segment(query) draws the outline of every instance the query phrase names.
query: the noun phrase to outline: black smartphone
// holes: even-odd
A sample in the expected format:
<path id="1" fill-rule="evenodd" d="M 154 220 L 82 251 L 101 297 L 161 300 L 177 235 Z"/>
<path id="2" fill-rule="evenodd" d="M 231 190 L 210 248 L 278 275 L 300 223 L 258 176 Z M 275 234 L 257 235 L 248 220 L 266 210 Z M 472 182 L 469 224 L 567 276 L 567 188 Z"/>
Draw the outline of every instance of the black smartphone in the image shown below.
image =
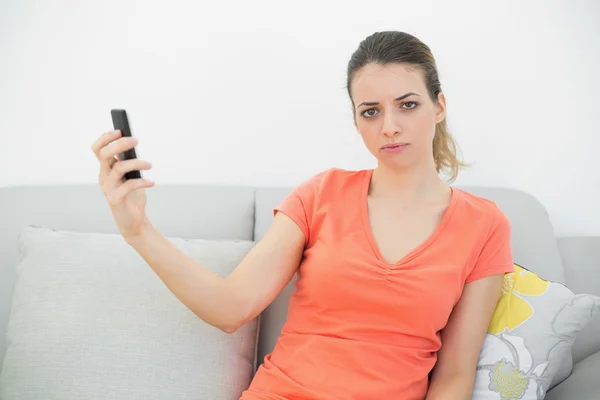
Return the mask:
<path id="1" fill-rule="evenodd" d="M 111 109 L 111 115 L 114 129 L 122 131 L 122 137 L 131 137 L 132 135 L 130 124 L 127 114 L 126 110 L 122 109 Z M 135 147 L 120 153 L 119 158 L 121 160 L 126 160 L 133 159 L 137 158 Z M 135 179 L 142 178 L 141 171 L 135 170 L 126 173 L 124 177 L 126 180 L 131 179 Z"/>

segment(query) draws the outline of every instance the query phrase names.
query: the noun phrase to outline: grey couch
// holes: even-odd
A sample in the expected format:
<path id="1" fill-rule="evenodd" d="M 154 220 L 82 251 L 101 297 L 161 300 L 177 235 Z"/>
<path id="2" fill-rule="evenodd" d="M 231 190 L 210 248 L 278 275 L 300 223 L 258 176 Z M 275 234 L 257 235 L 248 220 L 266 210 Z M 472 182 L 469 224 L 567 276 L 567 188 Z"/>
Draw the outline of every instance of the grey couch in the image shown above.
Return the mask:
<path id="1" fill-rule="evenodd" d="M 186 238 L 227 239 L 259 239 L 265 232 L 273 216 L 272 209 L 289 193 L 290 188 L 261 188 L 193 185 L 159 185 L 149 191 L 148 214 L 155 225 L 167 236 Z M 28 224 L 75 231 L 116 233 L 117 231 L 102 193 L 96 185 L 72 185 L 68 186 L 29 186 L 0 188 L 0 333 L 6 331 L 14 283 L 13 268 L 18 258 L 17 237 L 19 229 Z M 600 295 L 600 237 L 556 237 L 544 208 L 534 197 L 520 191 L 498 188 L 468 187 L 463 189 L 496 201 L 510 219 L 513 232 L 512 240 L 515 259 L 544 278 L 565 283 L 575 292 Z M 572 354 L 573 370 L 558 376 L 547 396 L 549 400 L 563 399 L 574 400 L 600 399 L 594 380 L 600 378 L 600 318 L 595 318 L 578 336 Z M 261 316 L 261 321 L 258 355 L 260 361 L 273 347 L 287 313 L 287 300 L 292 290 L 291 283 Z M 0 337 L 0 368 L 6 349 L 5 338 L 3 333 Z M 571 362 L 569 358 L 564 365 L 565 372 L 571 368 Z"/>

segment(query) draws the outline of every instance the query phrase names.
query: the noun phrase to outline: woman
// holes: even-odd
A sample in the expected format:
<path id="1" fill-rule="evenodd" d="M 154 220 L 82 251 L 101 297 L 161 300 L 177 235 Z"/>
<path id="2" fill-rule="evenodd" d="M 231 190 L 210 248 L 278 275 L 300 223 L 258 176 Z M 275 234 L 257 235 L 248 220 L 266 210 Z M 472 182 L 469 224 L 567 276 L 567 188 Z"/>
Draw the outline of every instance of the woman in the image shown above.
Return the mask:
<path id="1" fill-rule="evenodd" d="M 145 215 L 145 190 L 154 184 L 146 179 L 122 181 L 126 171 L 150 169 L 150 164 L 141 160 L 117 161 L 116 154 L 135 146 L 136 141 L 119 137 L 120 133 L 107 132 L 92 146 L 101 168 L 99 181 L 123 238 L 142 256 L 175 295 L 204 321 L 230 333 L 262 312 L 298 271 L 297 288 L 290 301 L 288 318 L 273 352 L 266 357 L 242 399 L 470 399 L 478 356 L 503 284 L 503 274 L 513 271 L 509 221 L 494 203 L 445 184 L 439 174 L 447 173 L 453 181 L 461 164 L 456 158 L 454 141 L 446 129 L 446 102 L 440 86 L 435 61 L 428 47 L 416 38 L 403 32 L 378 32 L 363 40 L 348 64 L 347 86 L 357 131 L 379 163 L 374 170 L 350 171 L 330 168 L 296 187 L 276 210 L 271 228 L 229 277 L 222 278 L 185 256 L 157 231 Z"/>

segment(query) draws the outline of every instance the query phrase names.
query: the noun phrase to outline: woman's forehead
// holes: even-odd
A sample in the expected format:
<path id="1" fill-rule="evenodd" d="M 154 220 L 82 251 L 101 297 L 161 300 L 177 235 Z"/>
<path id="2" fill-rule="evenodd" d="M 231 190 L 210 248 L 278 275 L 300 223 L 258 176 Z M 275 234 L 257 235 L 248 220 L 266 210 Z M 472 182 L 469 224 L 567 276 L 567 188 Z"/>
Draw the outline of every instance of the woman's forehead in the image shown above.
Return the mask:
<path id="1" fill-rule="evenodd" d="M 385 97 L 395 98 L 410 92 L 412 92 L 422 95 L 424 90 L 424 83 L 420 73 L 415 68 L 409 68 L 405 65 L 399 64 L 391 64 L 385 65 L 369 64 L 357 71 L 351 84 L 351 90 L 355 101 L 359 103 L 363 101 L 377 101 L 378 98 Z"/>

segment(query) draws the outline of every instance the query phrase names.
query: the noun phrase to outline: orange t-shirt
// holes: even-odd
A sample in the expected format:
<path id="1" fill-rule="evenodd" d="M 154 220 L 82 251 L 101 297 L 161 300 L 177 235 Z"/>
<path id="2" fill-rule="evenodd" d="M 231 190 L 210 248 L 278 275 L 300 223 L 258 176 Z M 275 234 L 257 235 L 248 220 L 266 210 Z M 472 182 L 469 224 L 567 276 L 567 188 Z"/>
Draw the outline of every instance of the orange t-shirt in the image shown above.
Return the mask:
<path id="1" fill-rule="evenodd" d="M 403 399 L 424 399 L 428 386 L 428 375 L 436 361 L 436 353 L 441 347 L 440 331 L 446 324 L 453 308 L 459 299 L 465 284 L 489 275 L 513 271 L 509 221 L 493 202 L 452 187 L 451 202 L 437 228 L 430 237 L 395 264 L 387 263 L 379 251 L 370 228 L 367 197 L 373 170 L 350 171 L 330 169 L 315 176 L 297 187 L 274 212 L 283 212 L 298 224 L 306 236 L 304 257 L 298 271 L 295 290 L 290 299 L 288 317 L 272 353 L 265 357 L 250 386 L 242 395 L 241 400 L 271 399 L 287 400 L 328 399 L 342 400 Z"/>

